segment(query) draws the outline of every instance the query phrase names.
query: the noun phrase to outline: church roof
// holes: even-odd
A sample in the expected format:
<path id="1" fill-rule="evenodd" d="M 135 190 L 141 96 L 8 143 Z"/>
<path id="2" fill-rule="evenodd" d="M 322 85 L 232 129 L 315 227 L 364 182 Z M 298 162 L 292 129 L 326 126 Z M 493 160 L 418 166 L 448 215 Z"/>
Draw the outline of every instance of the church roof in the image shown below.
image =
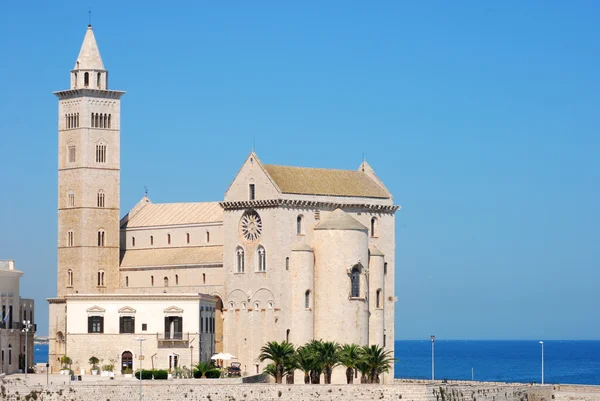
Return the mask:
<path id="1" fill-rule="evenodd" d="M 176 225 L 223 222 L 223 210 L 218 202 L 195 202 L 193 203 L 147 203 L 125 223 L 127 228 L 138 227 Z"/>
<path id="2" fill-rule="evenodd" d="M 223 246 L 204 246 L 202 247 L 189 247 L 157 248 L 129 250 L 121 252 L 121 267 L 143 267 L 166 266 L 200 265 L 215 264 L 223 264 Z"/>
<path id="3" fill-rule="evenodd" d="M 324 219 L 320 223 L 314 227 L 314 230 L 349 230 L 368 231 L 368 228 L 355 219 L 350 215 L 341 209 L 337 209 L 332 212 Z"/>
<path id="4" fill-rule="evenodd" d="M 390 194 L 362 171 L 315 168 L 296 167 L 264 164 L 264 167 L 282 193 L 358 197 L 377 198 L 390 199 Z"/>
<path id="5" fill-rule="evenodd" d="M 91 25 L 88 26 L 81 49 L 74 68 L 76 70 L 104 70 L 104 66 L 100 54 L 96 40 Z"/>

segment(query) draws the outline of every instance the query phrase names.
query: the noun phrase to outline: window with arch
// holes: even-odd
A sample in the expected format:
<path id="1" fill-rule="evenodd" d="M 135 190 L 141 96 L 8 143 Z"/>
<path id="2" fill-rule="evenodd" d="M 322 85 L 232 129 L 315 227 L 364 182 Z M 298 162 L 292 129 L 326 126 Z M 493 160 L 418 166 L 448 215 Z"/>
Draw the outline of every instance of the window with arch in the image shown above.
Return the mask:
<path id="1" fill-rule="evenodd" d="M 73 270 L 71 269 L 69 269 L 67 273 L 67 287 L 73 287 Z"/>
<path id="2" fill-rule="evenodd" d="M 97 244 L 100 248 L 101 247 L 105 246 L 105 232 L 103 229 L 99 229 L 97 235 Z"/>
<path id="3" fill-rule="evenodd" d="M 204 272 L 202 275 L 203 280 L 203 284 L 206 284 L 206 275 Z"/>
<path id="4" fill-rule="evenodd" d="M 97 274 L 97 285 L 100 286 L 104 286 L 104 279 L 105 273 L 103 270 L 99 270 Z"/>
<path id="5" fill-rule="evenodd" d="M 244 251 L 242 247 L 238 247 L 236 250 L 236 269 L 237 273 L 244 273 Z"/>
<path id="6" fill-rule="evenodd" d="M 380 289 L 379 288 L 376 292 L 376 308 L 381 308 L 381 300 L 382 290 Z"/>
<path id="7" fill-rule="evenodd" d="M 210 243 L 210 233 L 208 230 L 206 233 L 206 243 Z"/>
<path id="8" fill-rule="evenodd" d="M 154 276 L 149 277 L 151 278 L 151 286 L 154 286 Z"/>
<path id="9" fill-rule="evenodd" d="M 167 244 L 171 244 L 171 234 L 167 234 Z"/>
<path id="10" fill-rule="evenodd" d="M 70 163 L 74 163 L 76 160 L 76 148 L 75 144 L 71 143 L 68 146 L 68 162 Z"/>
<path id="11" fill-rule="evenodd" d="M 246 302 L 242 302 L 241 305 L 241 309 L 243 310 L 247 310 L 247 304 Z"/>
<path id="12" fill-rule="evenodd" d="M 303 217 L 302 215 L 298 215 L 297 218 L 297 235 L 303 235 Z"/>
<path id="13" fill-rule="evenodd" d="M 292 330 L 288 329 L 286 331 L 286 342 L 288 342 L 289 344 L 290 340 L 290 335 L 291 331 Z"/>
<path id="14" fill-rule="evenodd" d="M 178 285 L 179 285 L 179 279 L 177 273 L 175 276 L 175 284 Z"/>
<path id="15" fill-rule="evenodd" d="M 257 249 L 258 261 L 258 272 L 266 272 L 266 252 L 263 246 L 259 246 Z"/>
<path id="16" fill-rule="evenodd" d="M 84 74 L 84 86 L 87 87 L 89 86 L 89 74 L 90 73 L 86 72 Z"/>
<path id="17" fill-rule="evenodd" d="M 377 235 L 377 219 L 376 217 L 372 217 L 371 220 L 370 231 L 371 237 L 376 237 Z"/>
<path id="18" fill-rule="evenodd" d="M 274 307 L 274 303 L 272 301 L 268 301 L 267 304 L 267 308 L 269 309 L 273 309 Z"/>
<path id="19" fill-rule="evenodd" d="M 235 307 L 235 304 L 232 302 L 230 302 L 229 305 L 229 309 L 230 311 L 234 311 Z"/>
<path id="20" fill-rule="evenodd" d="M 105 206 L 105 194 L 103 190 L 99 190 L 97 194 L 97 207 L 102 208 L 106 207 Z"/>
<path id="21" fill-rule="evenodd" d="M 290 263 L 289 257 L 286 257 L 285 262 L 285 267 L 286 271 L 289 270 L 289 261 Z"/>
<path id="22" fill-rule="evenodd" d="M 97 88 L 100 89 L 101 87 L 101 73 L 97 73 Z"/>
<path id="23" fill-rule="evenodd" d="M 135 247 L 136 243 L 135 237 L 132 237 L 132 247 Z"/>
<path id="24" fill-rule="evenodd" d="M 150 236 L 150 245 L 154 245 L 154 240 L 153 236 Z"/>
<path id="25" fill-rule="evenodd" d="M 186 243 L 189 244 L 190 244 L 190 234 L 188 233 L 186 233 Z"/>
<path id="26" fill-rule="evenodd" d="M 258 312 L 259 310 L 260 312 L 260 304 L 258 301 L 254 303 L 254 310 Z"/>
<path id="27" fill-rule="evenodd" d="M 355 298 L 356 297 L 360 297 L 360 270 L 356 265 L 351 271 L 351 297 Z"/>
<path id="28" fill-rule="evenodd" d="M 168 277 L 164 277 L 164 287 L 168 287 L 169 286 L 169 282 Z"/>
<path id="29" fill-rule="evenodd" d="M 251 183 L 253 184 L 249 184 L 249 200 L 255 200 L 255 184 Z"/>
<path id="30" fill-rule="evenodd" d="M 100 143 L 96 145 L 96 162 L 99 163 L 106 163 L 107 159 L 107 145 L 103 143 Z"/>
<path id="31" fill-rule="evenodd" d="M 74 245 L 74 232 L 71 230 L 69 230 L 67 234 L 67 246 L 69 247 L 73 247 Z"/>
<path id="32" fill-rule="evenodd" d="M 386 261 L 384 264 L 384 275 L 388 274 L 387 273 L 388 268 L 388 264 Z"/>
<path id="33" fill-rule="evenodd" d="M 73 192 L 71 191 L 69 191 L 68 194 L 68 206 L 70 207 L 74 207 L 75 205 L 75 196 Z"/>
<path id="34" fill-rule="evenodd" d="M 128 287 L 129 287 L 129 278 L 127 275 L 125 278 L 125 286 Z"/>
<path id="35" fill-rule="evenodd" d="M 74 88 L 77 88 L 78 84 L 78 74 L 76 73 L 74 73 Z"/>
<path id="36" fill-rule="evenodd" d="M 108 127 L 110 130 L 111 126 L 111 114 L 109 114 L 108 117 Z"/>
<path id="37" fill-rule="evenodd" d="M 311 292 L 310 290 L 306 290 L 305 295 L 305 309 L 309 309 L 310 307 L 310 296 Z"/>

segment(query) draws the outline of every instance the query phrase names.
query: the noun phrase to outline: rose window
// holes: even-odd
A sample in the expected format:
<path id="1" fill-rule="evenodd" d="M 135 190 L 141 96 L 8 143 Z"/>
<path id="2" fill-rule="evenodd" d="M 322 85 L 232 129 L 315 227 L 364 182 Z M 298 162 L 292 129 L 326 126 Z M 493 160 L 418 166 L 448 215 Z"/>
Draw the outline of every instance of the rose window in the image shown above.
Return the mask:
<path id="1" fill-rule="evenodd" d="M 256 241 L 260 237 L 262 230 L 262 222 L 257 212 L 253 210 L 245 212 L 241 219 L 240 224 L 240 229 L 242 234 L 247 241 Z"/>

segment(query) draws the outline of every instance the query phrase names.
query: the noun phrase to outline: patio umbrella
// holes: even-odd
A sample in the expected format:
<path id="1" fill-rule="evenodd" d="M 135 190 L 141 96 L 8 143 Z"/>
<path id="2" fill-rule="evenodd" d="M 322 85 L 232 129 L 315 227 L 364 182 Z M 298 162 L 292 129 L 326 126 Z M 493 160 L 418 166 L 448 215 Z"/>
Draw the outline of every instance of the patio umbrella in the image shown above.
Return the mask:
<path id="1" fill-rule="evenodd" d="M 220 355 L 223 357 L 220 359 L 227 360 L 233 359 L 236 357 L 228 353 L 224 353 Z"/>
<path id="2" fill-rule="evenodd" d="M 224 354 L 220 353 L 218 353 L 214 355 L 211 358 L 211 360 L 223 360 L 224 358 L 223 359 Z"/>

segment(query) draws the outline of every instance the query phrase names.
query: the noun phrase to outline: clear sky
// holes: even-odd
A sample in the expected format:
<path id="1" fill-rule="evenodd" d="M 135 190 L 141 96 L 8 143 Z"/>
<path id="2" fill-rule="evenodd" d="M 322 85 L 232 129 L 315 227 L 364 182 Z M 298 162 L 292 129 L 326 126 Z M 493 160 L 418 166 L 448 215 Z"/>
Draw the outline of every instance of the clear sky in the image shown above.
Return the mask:
<path id="1" fill-rule="evenodd" d="M 145 185 L 153 202 L 219 201 L 256 140 L 256 151 L 264 163 L 356 169 L 363 154 L 403 207 L 396 215 L 396 339 L 420 339 L 435 333 L 439 339 L 600 339 L 598 317 L 600 273 L 600 134 L 600 4 L 595 1 L 533 1 L 272 1 L 188 2 L 91 0 L 92 22 L 112 89 L 128 91 L 122 100 L 121 165 L 121 214 L 125 214 L 143 195 Z M 0 4 L 0 259 L 13 259 L 24 273 L 21 295 L 35 297 L 40 334 L 47 333 L 47 298 L 56 295 L 57 197 L 57 100 L 51 92 L 66 89 L 88 22 L 88 2 L 11 1 Z"/>

